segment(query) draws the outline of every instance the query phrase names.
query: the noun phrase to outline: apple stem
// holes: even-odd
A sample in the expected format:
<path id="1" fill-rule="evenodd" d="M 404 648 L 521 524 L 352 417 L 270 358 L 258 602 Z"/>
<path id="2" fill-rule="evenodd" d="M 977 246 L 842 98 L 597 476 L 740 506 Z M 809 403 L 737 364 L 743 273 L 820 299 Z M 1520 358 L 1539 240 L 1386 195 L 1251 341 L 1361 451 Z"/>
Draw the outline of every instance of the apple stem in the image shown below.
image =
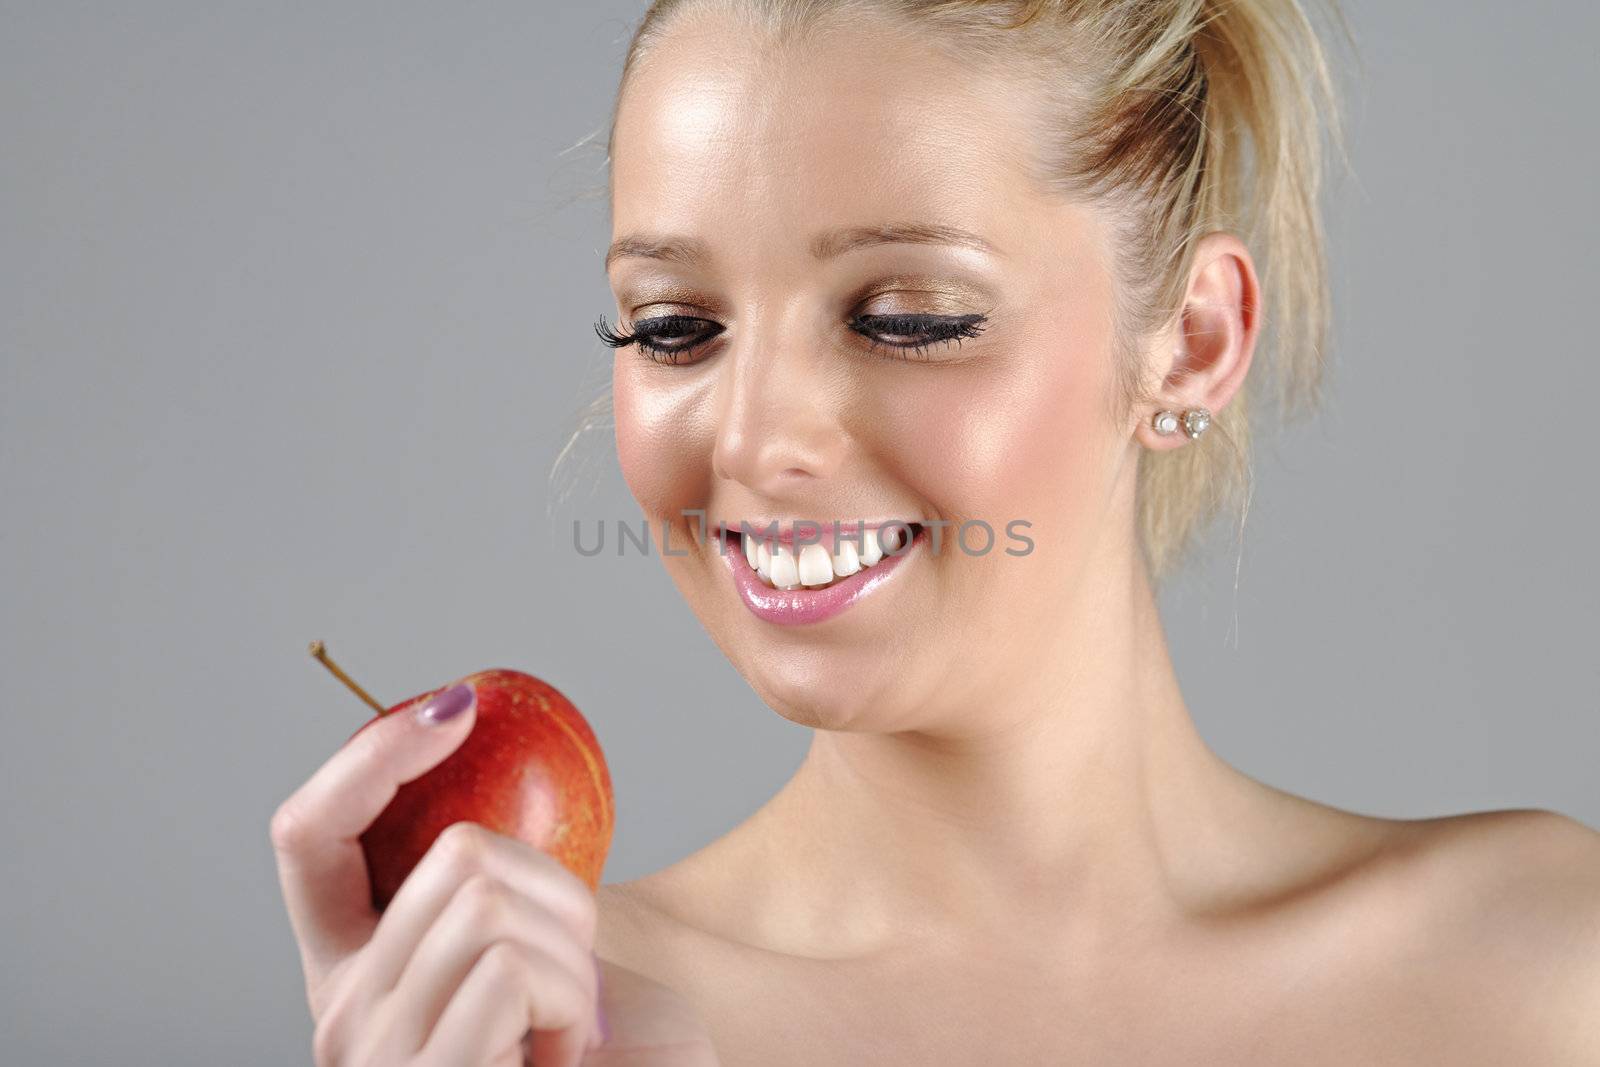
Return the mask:
<path id="1" fill-rule="evenodd" d="M 380 704 L 352 679 L 327 655 L 324 644 L 321 640 L 313 640 L 309 647 L 310 654 L 314 657 L 357 696 L 381 715 L 386 712 L 386 708 Z"/>

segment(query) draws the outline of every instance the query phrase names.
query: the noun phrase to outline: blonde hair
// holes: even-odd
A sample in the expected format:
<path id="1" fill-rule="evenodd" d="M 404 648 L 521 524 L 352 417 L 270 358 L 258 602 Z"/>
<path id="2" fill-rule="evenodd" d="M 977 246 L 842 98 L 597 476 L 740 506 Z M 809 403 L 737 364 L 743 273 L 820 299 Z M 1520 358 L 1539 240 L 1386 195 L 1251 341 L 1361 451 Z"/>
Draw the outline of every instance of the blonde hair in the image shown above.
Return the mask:
<path id="1" fill-rule="evenodd" d="M 1262 335 L 1247 383 L 1213 420 L 1211 433 L 1186 448 L 1140 454 L 1136 536 L 1156 582 L 1187 560 L 1193 540 L 1226 502 L 1240 502 L 1240 538 L 1251 492 L 1251 416 L 1263 401 L 1275 401 L 1284 421 L 1319 406 L 1330 303 L 1320 211 L 1324 121 L 1343 152 L 1337 97 L 1323 45 L 1299 0 L 654 0 L 633 33 L 611 117 L 611 133 L 632 73 L 677 19 L 692 13 L 738 17 L 776 44 L 842 19 L 872 18 L 890 32 L 898 28 L 967 62 L 986 63 L 1023 79 L 1044 104 L 1035 155 L 1043 188 L 1110 209 L 1118 247 L 1115 418 L 1153 399 L 1143 355 L 1147 341 L 1180 314 L 1196 240 L 1218 229 L 1240 234 L 1260 266 Z M 608 394 L 586 412 L 579 434 L 609 413 Z M 1326 0 L 1329 13 L 1350 39 L 1336 0 Z"/>

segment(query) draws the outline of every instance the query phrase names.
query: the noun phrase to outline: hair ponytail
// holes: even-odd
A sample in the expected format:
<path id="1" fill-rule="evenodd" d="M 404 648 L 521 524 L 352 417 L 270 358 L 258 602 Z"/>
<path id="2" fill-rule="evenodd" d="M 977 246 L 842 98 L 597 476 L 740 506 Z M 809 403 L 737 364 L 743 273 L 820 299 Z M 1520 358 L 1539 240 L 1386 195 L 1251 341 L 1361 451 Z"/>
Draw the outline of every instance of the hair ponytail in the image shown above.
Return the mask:
<path id="1" fill-rule="evenodd" d="M 1240 546 L 1252 488 L 1252 432 L 1267 407 L 1283 422 L 1314 411 L 1320 403 L 1331 304 L 1321 210 L 1325 131 L 1343 156 L 1338 99 L 1326 52 L 1301 0 L 1034 0 L 1019 21 L 1087 60 L 1085 75 L 1066 83 L 1053 111 L 1060 126 L 1045 133 L 1045 179 L 1066 195 L 1106 200 L 1120 208 L 1118 415 L 1150 399 L 1143 344 L 1179 314 L 1196 241 L 1210 231 L 1234 231 L 1250 247 L 1260 275 L 1262 331 L 1246 385 L 1215 418 L 1205 446 L 1140 455 L 1137 532 L 1156 580 L 1178 569 L 1218 509 L 1238 504 Z M 1326 13 L 1350 39 L 1335 0 L 1327 0 Z"/>

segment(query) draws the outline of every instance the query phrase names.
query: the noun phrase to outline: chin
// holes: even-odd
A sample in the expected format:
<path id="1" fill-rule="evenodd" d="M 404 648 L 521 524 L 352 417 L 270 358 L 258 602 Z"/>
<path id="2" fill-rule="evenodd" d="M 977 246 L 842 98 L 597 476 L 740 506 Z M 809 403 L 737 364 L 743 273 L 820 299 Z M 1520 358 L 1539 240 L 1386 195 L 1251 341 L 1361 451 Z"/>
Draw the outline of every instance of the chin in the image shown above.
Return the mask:
<path id="1" fill-rule="evenodd" d="M 881 680 L 877 675 L 889 666 L 888 660 L 874 649 L 871 658 L 850 656 L 850 665 L 831 663 L 827 651 L 795 653 L 775 662 L 773 650 L 767 649 L 751 654 L 757 662 L 734 662 L 763 701 L 780 716 L 796 724 L 817 729 L 853 732 L 883 732 L 903 728 L 905 711 L 898 703 L 904 700 L 903 674 L 889 670 Z"/>

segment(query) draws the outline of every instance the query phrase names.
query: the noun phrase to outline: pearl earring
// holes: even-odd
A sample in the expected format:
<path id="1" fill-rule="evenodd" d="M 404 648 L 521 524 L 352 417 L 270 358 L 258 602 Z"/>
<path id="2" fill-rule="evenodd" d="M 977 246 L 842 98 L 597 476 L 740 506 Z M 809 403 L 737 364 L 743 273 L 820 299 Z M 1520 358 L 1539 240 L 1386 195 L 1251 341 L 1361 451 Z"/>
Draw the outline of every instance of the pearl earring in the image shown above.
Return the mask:
<path id="1" fill-rule="evenodd" d="M 1160 410 L 1155 413 L 1152 419 L 1152 426 L 1155 432 L 1162 436 L 1169 436 L 1178 430 L 1179 420 L 1177 414 L 1169 410 Z"/>
<path id="2" fill-rule="evenodd" d="M 1212 420 L 1211 414 L 1204 406 L 1185 410 L 1181 417 L 1181 424 L 1185 433 L 1191 440 L 1198 439 L 1210 425 Z M 1158 435 L 1169 436 L 1176 432 L 1180 425 L 1180 415 L 1170 410 L 1163 409 L 1154 413 L 1151 426 Z"/>

